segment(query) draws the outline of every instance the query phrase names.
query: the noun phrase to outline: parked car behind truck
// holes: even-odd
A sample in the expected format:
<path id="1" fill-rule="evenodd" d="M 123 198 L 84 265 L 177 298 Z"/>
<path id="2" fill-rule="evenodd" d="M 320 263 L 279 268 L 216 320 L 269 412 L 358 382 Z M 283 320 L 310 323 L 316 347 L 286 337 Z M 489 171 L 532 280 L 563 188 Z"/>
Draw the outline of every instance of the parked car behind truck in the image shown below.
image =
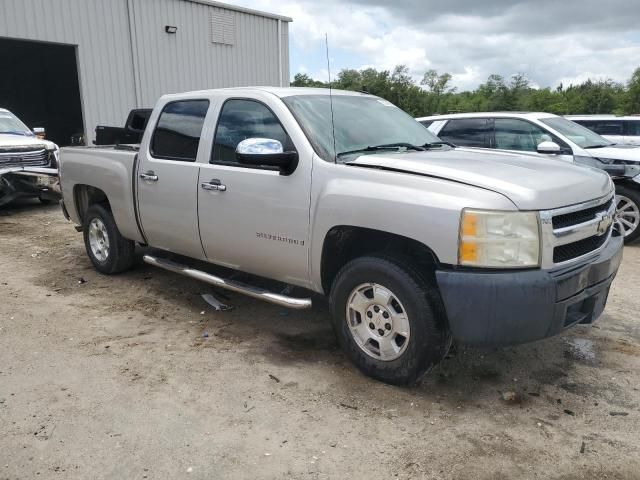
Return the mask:
<path id="1" fill-rule="evenodd" d="M 57 167 L 58 147 L 53 143 L 38 137 L 10 111 L 0 108 L 0 207 L 20 197 L 38 197 L 43 204 L 60 199 L 57 174 Z"/>
<path id="2" fill-rule="evenodd" d="M 82 229 L 87 253 L 96 270 L 110 275 L 133 267 L 135 243 L 156 247 L 158 253 L 143 256 L 146 263 L 291 308 L 309 308 L 312 300 L 260 289 L 167 259 L 168 251 L 328 295 L 338 341 L 354 363 L 366 374 L 391 384 L 413 383 L 442 359 L 453 340 L 479 345 L 517 344 L 549 337 L 573 325 L 593 323 L 602 312 L 622 256 L 622 238 L 612 236 L 614 187 L 605 172 L 561 163 L 552 171 L 544 160 L 494 152 L 483 153 L 449 147 L 395 106 L 377 97 L 362 93 L 293 88 L 238 88 L 162 96 L 155 107 L 139 148 L 110 147 L 66 148 L 61 151 L 61 174 L 66 216 Z"/>
<path id="3" fill-rule="evenodd" d="M 557 115 L 545 113 L 495 112 L 491 113 L 470 113 L 446 115 L 418 118 L 419 121 L 442 139 L 461 146 L 514 152 L 577 163 L 602 169 L 608 172 L 615 181 L 617 194 L 617 213 L 615 227 L 616 232 L 622 235 L 627 243 L 633 242 L 640 237 L 640 148 L 628 145 L 618 145 L 580 125 Z M 549 168 L 556 168 L 557 162 L 547 164 Z"/>

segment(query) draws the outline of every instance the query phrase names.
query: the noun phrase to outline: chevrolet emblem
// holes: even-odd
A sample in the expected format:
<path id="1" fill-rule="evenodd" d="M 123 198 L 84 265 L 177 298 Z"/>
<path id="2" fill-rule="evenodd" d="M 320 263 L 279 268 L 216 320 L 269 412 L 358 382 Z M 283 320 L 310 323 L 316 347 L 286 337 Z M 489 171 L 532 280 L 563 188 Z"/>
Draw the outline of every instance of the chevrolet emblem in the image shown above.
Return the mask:
<path id="1" fill-rule="evenodd" d="M 597 230 L 596 232 L 599 237 L 605 234 L 614 221 L 614 215 L 607 212 L 605 213 L 600 213 L 596 216 L 600 220 L 597 225 Z"/>

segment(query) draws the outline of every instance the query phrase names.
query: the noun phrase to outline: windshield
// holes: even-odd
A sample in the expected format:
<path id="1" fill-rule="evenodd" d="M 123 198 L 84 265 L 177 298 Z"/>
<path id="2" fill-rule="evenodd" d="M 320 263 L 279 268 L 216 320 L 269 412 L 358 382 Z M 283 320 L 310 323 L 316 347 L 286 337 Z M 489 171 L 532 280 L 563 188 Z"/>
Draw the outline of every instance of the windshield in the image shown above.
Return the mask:
<path id="1" fill-rule="evenodd" d="M 407 146 L 418 146 L 441 141 L 413 118 L 386 100 L 369 96 L 333 95 L 333 116 L 336 127 L 332 128 L 330 96 L 326 95 L 299 95 L 282 98 L 299 122 L 318 155 L 326 160 L 333 161 L 335 154 L 343 161 L 352 159 L 352 155 L 343 152 L 350 152 L 354 155 L 366 153 L 358 152 L 369 147 L 397 145 L 397 149 L 403 149 Z M 372 148 L 367 153 L 388 152 L 390 147 L 378 150 Z M 333 134 L 335 129 L 335 151 Z"/>
<path id="2" fill-rule="evenodd" d="M 612 145 L 612 143 L 594 132 L 576 123 L 561 117 L 551 117 L 539 120 L 543 123 L 554 129 L 582 148 L 597 148 Z"/>
<path id="3" fill-rule="evenodd" d="M 25 125 L 16 117 L 11 113 L 7 111 L 0 111 L 0 134 L 11 134 L 28 136 L 32 136 L 33 134 L 26 125 Z"/>

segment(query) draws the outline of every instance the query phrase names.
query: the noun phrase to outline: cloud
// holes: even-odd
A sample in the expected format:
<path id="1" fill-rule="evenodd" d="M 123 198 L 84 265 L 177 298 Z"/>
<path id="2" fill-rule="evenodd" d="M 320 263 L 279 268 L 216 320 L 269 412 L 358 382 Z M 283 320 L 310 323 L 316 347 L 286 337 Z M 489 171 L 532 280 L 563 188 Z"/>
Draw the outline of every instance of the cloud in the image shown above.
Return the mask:
<path id="1" fill-rule="evenodd" d="M 329 37 L 334 69 L 368 66 L 387 70 L 398 64 L 406 64 L 416 79 L 421 78 L 424 71 L 431 68 L 452 74 L 455 86 L 462 90 L 475 88 L 493 72 L 508 77 L 516 73 L 523 73 L 536 85 L 553 87 L 561 82 L 566 85 L 589 78 L 609 78 L 624 82 L 640 64 L 640 2 L 624 0 L 611 0 L 605 5 L 599 0 L 540 0 L 536 1 L 510 0 L 360 0 L 237 0 L 242 5 L 287 15 L 295 19 L 291 26 L 291 70 L 294 75 L 303 64 L 308 72 L 319 72 L 326 61 L 323 56 L 325 32 Z"/>

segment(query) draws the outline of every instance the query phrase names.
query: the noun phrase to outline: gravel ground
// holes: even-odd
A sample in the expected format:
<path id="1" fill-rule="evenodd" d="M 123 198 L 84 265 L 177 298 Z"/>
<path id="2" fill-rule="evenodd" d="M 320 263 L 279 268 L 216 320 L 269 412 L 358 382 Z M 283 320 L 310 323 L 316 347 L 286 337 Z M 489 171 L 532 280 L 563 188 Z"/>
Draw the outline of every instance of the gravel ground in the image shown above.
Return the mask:
<path id="1" fill-rule="evenodd" d="M 227 294 L 234 311 L 216 313 L 199 296 L 212 291 L 208 286 L 142 264 L 127 274 L 107 278 L 94 271 L 85 255 L 81 237 L 62 217 L 58 207 L 26 202 L 0 209 L 0 479 L 60 478 L 65 479 L 246 479 L 402 478 L 447 479 L 640 479 L 640 246 L 627 247 L 622 268 L 612 290 L 606 312 L 594 327 L 578 327 L 552 339 L 521 347 L 489 350 L 458 348 L 416 388 L 395 388 L 368 379 L 355 370 L 337 348 L 324 301 L 318 298 L 312 312 L 292 312 L 235 294 Z"/>

